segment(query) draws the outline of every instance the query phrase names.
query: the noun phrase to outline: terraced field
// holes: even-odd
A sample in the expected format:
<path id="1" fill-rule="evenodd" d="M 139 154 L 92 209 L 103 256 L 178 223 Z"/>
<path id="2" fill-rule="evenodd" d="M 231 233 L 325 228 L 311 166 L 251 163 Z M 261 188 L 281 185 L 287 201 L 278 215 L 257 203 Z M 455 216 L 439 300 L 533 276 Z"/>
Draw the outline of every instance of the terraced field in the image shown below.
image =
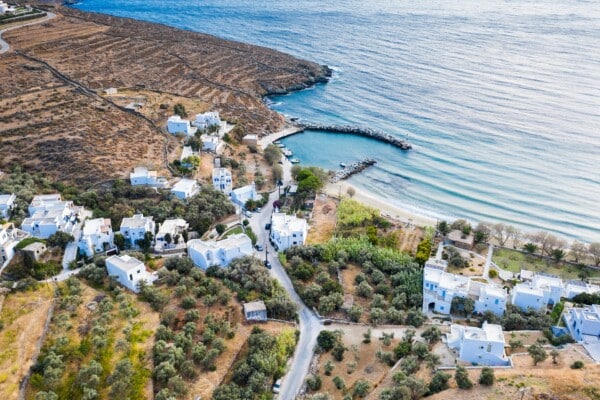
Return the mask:
<path id="1" fill-rule="evenodd" d="M 0 160 L 0 168 L 8 168 L 14 164 L 23 164 L 33 169 L 46 172 L 57 179 L 91 183 L 124 175 L 134 166 L 141 163 L 153 163 L 160 169 L 176 147 L 175 141 L 161 132 L 162 126 L 125 111 L 97 95 L 103 87 L 140 88 L 198 100 L 221 112 L 222 117 L 241 126 L 241 133 L 261 133 L 279 129 L 283 122 L 282 117 L 265 106 L 261 97 L 271 93 L 280 93 L 303 88 L 326 79 L 327 68 L 270 49 L 223 40 L 215 37 L 143 22 L 62 8 L 56 11 L 57 17 L 47 22 L 6 32 L 4 38 L 11 46 L 11 51 L 0 57 L 0 146 L 3 156 Z"/>

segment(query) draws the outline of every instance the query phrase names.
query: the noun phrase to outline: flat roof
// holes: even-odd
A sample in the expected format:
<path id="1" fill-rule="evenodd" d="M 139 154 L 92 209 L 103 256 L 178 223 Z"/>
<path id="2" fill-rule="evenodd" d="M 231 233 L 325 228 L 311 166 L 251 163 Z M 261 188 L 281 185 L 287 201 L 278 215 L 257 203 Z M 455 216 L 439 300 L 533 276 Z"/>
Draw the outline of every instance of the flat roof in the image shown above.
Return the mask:
<path id="1" fill-rule="evenodd" d="M 188 242 L 188 248 L 192 248 L 201 252 L 208 250 L 217 250 L 222 249 L 226 250 L 240 247 L 241 246 L 250 243 L 251 247 L 251 239 L 247 235 L 243 233 L 238 233 L 230 236 L 223 240 L 219 241 L 203 241 L 199 239 L 193 239 Z"/>
<path id="2" fill-rule="evenodd" d="M 106 259 L 106 262 L 109 262 L 116 267 L 124 271 L 129 271 L 141 267 L 145 270 L 145 266 L 143 262 L 135 258 L 128 255 L 122 255 L 120 256 L 114 255 Z"/>
<path id="3" fill-rule="evenodd" d="M 266 307 L 263 301 L 254 301 L 252 302 L 244 303 L 243 307 L 244 309 L 245 314 L 246 313 L 254 311 L 266 311 Z"/>
<path id="4" fill-rule="evenodd" d="M 129 217 L 123 218 L 121 225 L 121 228 L 125 227 L 130 228 L 138 228 L 145 227 L 147 223 L 153 221 L 153 217 L 151 216 L 144 217 L 143 214 L 134 214 L 134 216 L 133 217 Z"/>
<path id="5" fill-rule="evenodd" d="M 293 232 L 302 231 L 306 228 L 307 223 L 305 219 L 295 217 L 295 216 L 284 214 L 286 213 L 273 213 L 271 221 L 271 230 L 282 233 L 289 233 Z"/>
<path id="6" fill-rule="evenodd" d="M 178 191 L 187 192 L 191 190 L 195 187 L 199 185 L 198 184 L 196 180 L 186 179 L 182 179 L 174 185 L 172 189 L 172 191 Z"/>

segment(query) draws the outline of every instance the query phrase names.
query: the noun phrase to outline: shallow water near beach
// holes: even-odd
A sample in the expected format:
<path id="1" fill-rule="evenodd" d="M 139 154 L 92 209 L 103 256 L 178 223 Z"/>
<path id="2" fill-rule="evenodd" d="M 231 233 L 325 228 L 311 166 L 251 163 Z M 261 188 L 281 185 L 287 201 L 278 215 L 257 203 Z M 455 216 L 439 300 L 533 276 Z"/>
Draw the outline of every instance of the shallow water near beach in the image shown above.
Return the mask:
<path id="1" fill-rule="evenodd" d="M 567 237 L 588 241 L 600 241 L 600 1 L 446 1 L 426 0 L 417 2 L 344 0 L 331 2 L 281 0 L 274 2 L 250 0 L 163 1 L 155 0 L 84 0 L 77 8 L 152 21 L 274 48 L 333 67 L 336 71 L 331 83 L 273 99 L 273 109 L 308 121 L 366 125 L 408 139 L 415 148 L 408 153 L 364 138 L 309 132 L 283 140 L 303 163 L 332 169 L 368 156 L 378 160 L 377 165 L 350 179 L 353 184 L 415 212 L 434 217 L 507 222 L 529 230 L 548 230 Z"/>

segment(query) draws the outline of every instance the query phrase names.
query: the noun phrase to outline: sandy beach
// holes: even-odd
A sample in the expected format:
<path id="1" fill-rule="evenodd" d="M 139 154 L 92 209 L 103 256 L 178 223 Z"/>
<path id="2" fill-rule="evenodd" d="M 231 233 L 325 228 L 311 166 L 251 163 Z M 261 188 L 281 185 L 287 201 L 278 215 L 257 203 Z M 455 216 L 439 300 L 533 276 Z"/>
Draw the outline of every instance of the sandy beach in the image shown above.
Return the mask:
<path id="1" fill-rule="evenodd" d="M 393 205 L 382 199 L 372 195 L 361 189 L 351 185 L 347 182 L 340 181 L 336 183 L 329 183 L 325 186 L 324 190 L 326 194 L 332 197 L 338 198 L 341 192 L 341 196 L 348 196 L 347 191 L 349 187 L 354 188 L 355 192 L 353 199 L 361 203 L 380 210 L 382 215 L 388 217 L 407 223 L 420 226 L 434 226 L 436 222 L 435 219 L 414 214 L 394 205 Z"/>

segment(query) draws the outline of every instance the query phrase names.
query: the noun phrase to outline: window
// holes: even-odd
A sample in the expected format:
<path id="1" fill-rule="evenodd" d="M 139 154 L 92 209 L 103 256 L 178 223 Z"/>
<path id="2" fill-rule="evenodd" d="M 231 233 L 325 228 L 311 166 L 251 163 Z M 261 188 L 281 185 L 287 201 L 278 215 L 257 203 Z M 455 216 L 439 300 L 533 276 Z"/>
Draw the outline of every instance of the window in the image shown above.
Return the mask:
<path id="1" fill-rule="evenodd" d="M 491 352 L 491 344 L 488 344 L 487 347 L 486 351 L 489 352 Z"/>
<path id="2" fill-rule="evenodd" d="M 496 305 L 500 304 L 499 303 L 499 299 L 496 299 L 495 302 Z"/>

